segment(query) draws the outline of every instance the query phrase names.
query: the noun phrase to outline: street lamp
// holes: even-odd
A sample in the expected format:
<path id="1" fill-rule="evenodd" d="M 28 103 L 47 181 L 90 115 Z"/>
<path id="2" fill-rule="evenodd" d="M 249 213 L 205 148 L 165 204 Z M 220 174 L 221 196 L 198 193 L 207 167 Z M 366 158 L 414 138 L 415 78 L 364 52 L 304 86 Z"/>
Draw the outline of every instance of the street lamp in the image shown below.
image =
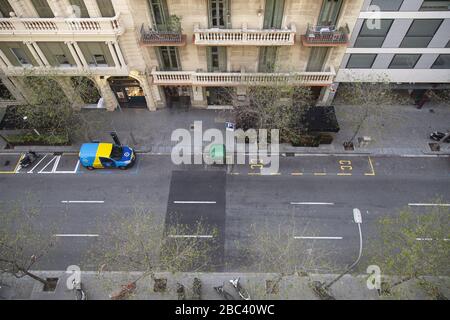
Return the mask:
<path id="1" fill-rule="evenodd" d="M 324 287 L 325 290 L 329 289 L 332 285 L 349 272 L 358 264 L 362 254 L 362 233 L 361 229 L 362 217 L 360 210 L 354 207 L 353 212 L 354 222 L 357 224 L 359 232 L 359 239 L 360 237 L 359 244 L 359 252 L 358 257 L 355 262 L 351 265 L 342 273 L 339 276 Z"/>
<path id="2" fill-rule="evenodd" d="M 40 135 L 40 134 L 34 127 L 33 130 L 39 137 Z M 24 116 L 23 119 L 25 121 L 27 121 L 28 117 L 26 116 Z"/>

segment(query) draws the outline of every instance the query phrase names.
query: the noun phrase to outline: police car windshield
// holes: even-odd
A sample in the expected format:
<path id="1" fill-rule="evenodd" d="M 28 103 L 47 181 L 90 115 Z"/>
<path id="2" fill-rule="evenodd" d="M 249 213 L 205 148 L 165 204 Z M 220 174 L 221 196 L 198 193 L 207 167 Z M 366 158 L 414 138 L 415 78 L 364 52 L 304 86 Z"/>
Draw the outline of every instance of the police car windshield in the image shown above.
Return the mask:
<path id="1" fill-rule="evenodd" d="M 115 160 L 119 160 L 121 159 L 123 154 L 123 150 L 122 147 L 114 145 L 113 145 L 110 157 L 111 158 Z"/>

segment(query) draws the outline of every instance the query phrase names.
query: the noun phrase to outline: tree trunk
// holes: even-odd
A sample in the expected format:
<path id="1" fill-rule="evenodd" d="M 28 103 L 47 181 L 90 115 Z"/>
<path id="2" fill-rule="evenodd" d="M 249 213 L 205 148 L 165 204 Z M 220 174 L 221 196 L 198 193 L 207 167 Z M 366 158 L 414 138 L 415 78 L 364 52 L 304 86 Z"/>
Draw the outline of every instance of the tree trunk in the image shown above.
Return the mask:
<path id="1" fill-rule="evenodd" d="M 46 280 L 32 273 L 27 270 L 21 269 L 18 269 L 26 275 L 40 282 L 45 285 L 49 285 L 49 282 Z"/>

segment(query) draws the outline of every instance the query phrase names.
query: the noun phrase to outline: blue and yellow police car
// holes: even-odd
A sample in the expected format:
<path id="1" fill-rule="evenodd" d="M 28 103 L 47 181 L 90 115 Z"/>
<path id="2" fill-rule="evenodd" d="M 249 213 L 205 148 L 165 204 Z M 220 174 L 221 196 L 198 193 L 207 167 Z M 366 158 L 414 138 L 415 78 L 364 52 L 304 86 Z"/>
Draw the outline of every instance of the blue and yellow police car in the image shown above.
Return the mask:
<path id="1" fill-rule="evenodd" d="M 127 146 L 120 146 L 110 143 L 84 143 L 80 149 L 79 155 L 80 163 L 89 170 L 92 170 L 98 168 L 118 168 L 124 170 L 132 166 L 136 160 L 136 156 L 134 150 Z"/>

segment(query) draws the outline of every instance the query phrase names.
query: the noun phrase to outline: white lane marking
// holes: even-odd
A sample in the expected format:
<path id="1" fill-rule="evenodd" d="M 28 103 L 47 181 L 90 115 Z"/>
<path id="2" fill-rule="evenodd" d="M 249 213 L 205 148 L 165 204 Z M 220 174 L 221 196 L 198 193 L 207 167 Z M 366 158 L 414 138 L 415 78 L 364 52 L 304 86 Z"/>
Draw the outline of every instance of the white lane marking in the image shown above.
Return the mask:
<path id="1" fill-rule="evenodd" d="M 445 203 L 445 204 L 440 203 L 436 204 L 430 203 L 408 203 L 408 206 L 437 206 L 450 207 L 450 204 Z"/>
<path id="2" fill-rule="evenodd" d="M 61 203 L 104 203 L 104 201 L 90 200 L 63 200 L 65 201 L 61 201 Z"/>
<path id="3" fill-rule="evenodd" d="M 328 202 L 292 202 L 289 204 L 294 205 L 334 205 L 334 203 Z"/>
<path id="4" fill-rule="evenodd" d="M 52 171 L 44 171 L 47 167 L 48 166 L 54 161 L 56 160 L 58 156 L 54 156 L 39 172 L 37 173 L 52 173 Z"/>
<path id="5" fill-rule="evenodd" d="M 425 238 L 416 238 L 417 241 L 429 241 L 438 240 L 440 239 Z M 446 241 L 450 241 L 450 239 L 445 238 L 442 240 Z"/>
<path id="6" fill-rule="evenodd" d="M 342 237 L 323 237 L 307 236 L 294 236 L 294 239 L 309 239 L 326 240 L 341 240 L 344 238 Z"/>
<path id="7" fill-rule="evenodd" d="M 167 237 L 174 238 L 213 238 L 213 236 L 211 235 L 170 235 Z"/>
<path id="8" fill-rule="evenodd" d="M 216 201 L 174 201 L 175 204 L 216 204 Z"/>
<path id="9" fill-rule="evenodd" d="M 35 168 L 38 167 L 41 162 L 46 158 L 48 154 L 45 154 L 41 159 L 32 169 L 28 171 L 28 173 L 32 173 Z"/>
<path id="10" fill-rule="evenodd" d="M 74 174 L 77 173 L 79 167 L 80 161 L 78 160 L 74 170 L 72 171 L 56 171 L 55 169 L 54 173 L 70 174 Z"/>
<path id="11" fill-rule="evenodd" d="M 55 234 L 52 236 L 57 237 L 97 237 L 100 235 L 96 234 Z"/>
<path id="12" fill-rule="evenodd" d="M 56 170 L 59 164 L 61 157 L 62 156 L 57 156 L 57 158 L 54 164 L 51 172 L 54 173 L 55 173 Z"/>

